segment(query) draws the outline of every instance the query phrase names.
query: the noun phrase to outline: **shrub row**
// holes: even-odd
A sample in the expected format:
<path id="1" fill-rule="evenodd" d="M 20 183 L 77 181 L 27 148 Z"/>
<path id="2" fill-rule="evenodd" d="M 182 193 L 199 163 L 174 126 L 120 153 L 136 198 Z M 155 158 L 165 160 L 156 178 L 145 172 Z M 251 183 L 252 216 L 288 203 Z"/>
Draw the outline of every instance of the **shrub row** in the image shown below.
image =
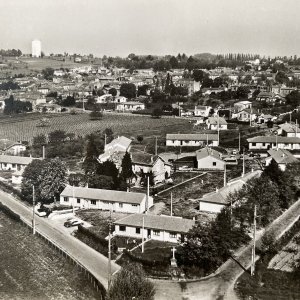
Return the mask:
<path id="1" fill-rule="evenodd" d="M 142 264 L 144 266 L 155 268 L 156 267 L 162 267 L 167 268 L 170 264 L 169 260 L 152 260 L 140 257 L 133 254 L 127 250 L 123 250 L 123 255 L 128 258 L 132 261 Z"/>
<path id="2" fill-rule="evenodd" d="M 4 212 L 5 213 L 10 217 L 15 220 L 19 222 L 20 222 L 20 215 L 19 215 L 14 212 L 9 208 L 0 202 L 0 211 Z"/>
<path id="3" fill-rule="evenodd" d="M 22 195 L 20 191 L 14 188 L 10 185 L 2 181 L 0 181 L 0 189 L 1 189 L 5 192 L 12 194 L 18 198 L 21 199 L 22 197 Z"/>
<path id="4" fill-rule="evenodd" d="M 86 236 L 92 240 L 92 241 L 96 243 L 100 243 L 103 246 L 107 248 L 108 246 L 108 242 L 105 238 L 98 236 L 98 235 L 87 228 L 83 227 L 84 226 L 80 225 L 78 227 L 78 233 Z"/>

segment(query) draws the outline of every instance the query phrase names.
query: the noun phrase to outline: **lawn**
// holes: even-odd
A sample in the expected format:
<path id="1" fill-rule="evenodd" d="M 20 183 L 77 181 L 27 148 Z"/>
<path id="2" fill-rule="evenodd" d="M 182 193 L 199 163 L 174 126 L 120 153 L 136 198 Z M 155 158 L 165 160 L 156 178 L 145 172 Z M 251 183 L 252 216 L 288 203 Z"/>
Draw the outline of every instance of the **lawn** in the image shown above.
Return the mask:
<path id="1" fill-rule="evenodd" d="M 0 120 L 0 138 L 7 138 L 13 140 L 32 141 L 33 137 L 39 134 L 47 134 L 55 130 L 63 130 L 69 133 L 74 133 L 78 136 L 84 136 L 96 131 L 102 131 L 107 128 L 111 128 L 115 135 L 125 135 L 129 137 L 135 137 L 139 135 L 149 136 L 154 135 L 160 135 L 161 137 L 165 137 L 165 133 L 170 132 L 186 131 L 192 126 L 187 120 L 174 118 L 167 118 L 155 119 L 155 120 L 148 116 L 126 115 L 114 113 L 106 114 L 104 116 L 101 120 L 90 120 L 88 113 L 80 113 L 75 115 L 65 114 L 49 114 L 45 115 L 39 114 L 31 114 L 19 116 L 14 116 L 11 118 L 2 117 Z M 44 116 L 50 119 L 50 125 L 46 127 L 38 127 L 39 122 Z"/>
<path id="2" fill-rule="evenodd" d="M 101 299 L 100 293 L 97 293 L 83 273 L 78 270 L 77 267 L 38 237 L 31 234 L 28 229 L 21 224 L 7 217 L 4 213 L 0 212 L 0 257 L 1 261 L 0 276 L 0 299 L 41 299 L 45 300 L 62 299 L 66 300 Z"/>

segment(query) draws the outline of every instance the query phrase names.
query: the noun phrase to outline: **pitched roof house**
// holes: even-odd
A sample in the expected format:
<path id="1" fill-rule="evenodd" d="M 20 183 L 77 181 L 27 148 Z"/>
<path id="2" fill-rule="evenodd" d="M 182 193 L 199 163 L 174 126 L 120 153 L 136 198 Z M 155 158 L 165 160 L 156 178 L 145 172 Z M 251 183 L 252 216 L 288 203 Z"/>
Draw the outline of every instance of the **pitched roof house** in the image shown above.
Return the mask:
<path id="1" fill-rule="evenodd" d="M 66 186 L 60 195 L 60 204 L 65 205 L 83 208 L 94 209 L 109 210 L 117 212 L 134 213 L 142 213 L 150 208 L 153 204 L 153 199 L 151 196 L 147 197 L 147 195 L 143 193 L 129 192 L 110 190 L 89 188 L 83 187 L 78 187 Z"/>
<path id="2" fill-rule="evenodd" d="M 296 163 L 300 161 L 287 150 L 283 149 L 271 149 L 267 151 L 270 156 L 265 159 L 265 163 L 267 167 L 270 163 L 271 163 L 272 159 L 276 162 L 279 168 L 284 172 L 288 164 Z"/>
<path id="3" fill-rule="evenodd" d="M 197 150 L 196 152 L 197 166 L 198 169 L 211 170 L 224 170 L 225 163 L 221 158 L 221 153 L 208 147 L 205 147 L 205 148 Z"/>
<path id="4" fill-rule="evenodd" d="M 160 215 L 139 214 L 135 214 L 123 218 L 114 222 L 115 226 L 115 230 L 114 235 L 125 236 L 142 239 L 143 238 L 157 240 L 165 242 L 171 242 L 176 243 L 183 240 L 185 235 L 195 224 L 195 220 L 186 219 L 179 217 Z"/>
<path id="5" fill-rule="evenodd" d="M 231 205 L 227 198 L 229 194 L 234 192 L 240 190 L 249 179 L 255 178 L 260 176 L 262 172 L 261 170 L 257 170 L 252 172 L 248 173 L 243 176 L 233 179 L 227 183 L 227 185 L 213 192 L 203 195 L 199 200 L 199 210 L 214 213 L 218 213 L 227 205 Z"/>

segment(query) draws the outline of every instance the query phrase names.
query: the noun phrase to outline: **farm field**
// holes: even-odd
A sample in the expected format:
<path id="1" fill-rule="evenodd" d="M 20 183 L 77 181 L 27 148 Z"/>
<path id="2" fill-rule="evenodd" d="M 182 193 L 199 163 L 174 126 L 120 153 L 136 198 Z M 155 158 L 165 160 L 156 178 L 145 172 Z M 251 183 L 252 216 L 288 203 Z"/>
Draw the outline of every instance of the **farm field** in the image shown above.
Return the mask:
<path id="1" fill-rule="evenodd" d="M 4 117 L 0 118 L 0 138 L 6 138 L 17 141 L 19 140 L 31 142 L 34 136 L 41 134 L 47 134 L 55 130 L 63 130 L 69 133 L 74 133 L 78 136 L 83 136 L 96 131 L 102 131 L 106 128 L 111 128 L 115 135 L 125 135 L 129 137 L 140 135 L 155 135 L 153 134 L 164 136 L 166 132 L 188 132 L 192 126 L 187 120 L 174 118 L 169 118 L 153 119 L 148 116 L 139 116 L 116 114 L 105 114 L 101 120 L 90 120 L 87 112 L 74 115 L 66 114 L 57 114 L 53 115 L 47 114 L 46 116 L 50 121 L 48 127 L 38 127 L 40 120 L 46 115 L 38 114 L 31 114 L 9 118 Z"/>
<path id="2" fill-rule="evenodd" d="M 0 276 L 0 299 L 36 299 L 40 300 L 57 299 L 71 300 L 84 299 L 101 299 L 100 294 L 96 292 L 93 287 L 84 275 L 71 262 L 61 255 L 39 238 L 32 236 L 28 229 L 21 224 L 11 219 L 1 211 L 0 214 L 0 257 L 1 261 Z"/>

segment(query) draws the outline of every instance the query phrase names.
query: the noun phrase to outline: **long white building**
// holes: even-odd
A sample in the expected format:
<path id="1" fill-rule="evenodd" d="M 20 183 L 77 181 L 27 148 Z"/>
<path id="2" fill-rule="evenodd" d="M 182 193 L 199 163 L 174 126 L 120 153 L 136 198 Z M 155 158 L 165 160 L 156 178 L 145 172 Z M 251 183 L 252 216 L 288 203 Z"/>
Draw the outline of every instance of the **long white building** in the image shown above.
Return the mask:
<path id="1" fill-rule="evenodd" d="M 77 187 L 67 186 L 60 195 L 60 204 L 70 206 L 82 208 L 87 209 L 92 209 L 109 210 L 117 212 L 132 213 L 143 213 L 153 205 L 153 199 L 150 195 L 147 199 L 147 195 L 143 193 L 129 192 L 110 190 L 89 188 L 83 187 Z"/>

